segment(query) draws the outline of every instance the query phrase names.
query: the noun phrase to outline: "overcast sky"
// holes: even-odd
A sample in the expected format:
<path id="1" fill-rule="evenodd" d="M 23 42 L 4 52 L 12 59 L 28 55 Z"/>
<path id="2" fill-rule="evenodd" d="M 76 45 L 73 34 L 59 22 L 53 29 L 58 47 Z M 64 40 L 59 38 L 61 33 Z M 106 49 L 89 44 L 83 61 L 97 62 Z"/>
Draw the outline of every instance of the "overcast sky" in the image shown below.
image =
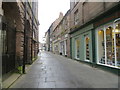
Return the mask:
<path id="1" fill-rule="evenodd" d="M 58 18 L 59 17 L 59 13 L 62 12 L 64 16 L 64 14 L 68 11 L 66 10 L 69 10 L 70 6 L 70 0 L 38 0 L 39 2 L 38 7 L 39 5 L 38 10 L 38 16 L 40 24 L 39 29 L 39 38 L 40 42 L 44 42 L 42 41 L 46 31 L 47 31 L 52 22 Z"/>

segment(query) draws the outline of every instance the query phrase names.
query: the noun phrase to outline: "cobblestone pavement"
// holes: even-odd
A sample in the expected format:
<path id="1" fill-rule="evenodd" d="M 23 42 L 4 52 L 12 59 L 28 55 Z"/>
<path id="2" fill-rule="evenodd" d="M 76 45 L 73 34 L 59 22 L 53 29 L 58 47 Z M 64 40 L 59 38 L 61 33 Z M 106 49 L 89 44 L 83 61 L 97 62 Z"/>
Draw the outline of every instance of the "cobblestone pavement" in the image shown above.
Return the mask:
<path id="1" fill-rule="evenodd" d="M 62 56 L 53 54 L 49 52 L 42 52 L 38 60 L 34 62 L 27 73 L 27 74 L 21 76 L 10 88 L 117 88 L 118 86 L 118 76 L 108 72 L 106 72 L 102 70 L 95 68 L 93 68 L 85 64 L 83 64 L 77 61 L 67 58 L 66 58 Z"/>

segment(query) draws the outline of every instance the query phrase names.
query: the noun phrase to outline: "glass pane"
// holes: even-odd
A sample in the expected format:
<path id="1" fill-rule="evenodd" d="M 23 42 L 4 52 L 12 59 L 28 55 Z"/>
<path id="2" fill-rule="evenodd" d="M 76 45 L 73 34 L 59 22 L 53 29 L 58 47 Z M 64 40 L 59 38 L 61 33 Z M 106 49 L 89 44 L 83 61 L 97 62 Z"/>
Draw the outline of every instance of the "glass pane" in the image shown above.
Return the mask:
<path id="1" fill-rule="evenodd" d="M 89 42 L 90 41 L 89 37 L 86 37 L 86 60 L 90 60 L 90 55 Z"/>
<path id="2" fill-rule="evenodd" d="M 116 50 L 117 62 L 117 66 L 120 67 L 120 23 L 116 25 L 115 33 L 116 39 Z"/>
<path id="3" fill-rule="evenodd" d="M 113 65 L 114 66 L 115 65 L 115 61 L 114 48 L 114 31 L 112 27 L 108 27 L 106 30 L 106 47 L 107 61 L 108 66 L 109 65 Z"/>
<path id="4" fill-rule="evenodd" d="M 80 40 L 78 39 L 76 39 L 76 58 L 79 58 L 79 54 L 80 50 L 79 52 L 80 44 Z"/>
<path id="5" fill-rule="evenodd" d="M 105 53 L 104 40 L 104 31 L 103 30 L 99 30 L 98 33 L 98 57 L 99 63 L 104 64 L 105 64 Z"/>

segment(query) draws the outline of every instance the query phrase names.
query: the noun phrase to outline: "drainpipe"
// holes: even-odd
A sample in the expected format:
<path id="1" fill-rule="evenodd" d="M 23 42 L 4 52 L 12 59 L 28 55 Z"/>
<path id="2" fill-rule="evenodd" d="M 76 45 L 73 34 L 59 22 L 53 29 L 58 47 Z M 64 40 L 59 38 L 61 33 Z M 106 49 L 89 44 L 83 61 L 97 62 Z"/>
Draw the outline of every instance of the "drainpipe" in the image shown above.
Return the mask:
<path id="1" fill-rule="evenodd" d="M 23 62 L 23 74 L 25 74 L 25 62 L 27 58 L 26 52 L 27 54 L 26 47 L 27 47 L 26 44 L 26 11 L 27 13 L 26 7 L 27 1 L 25 1 L 25 5 L 24 10 L 25 14 L 24 15 L 24 49 Z"/>

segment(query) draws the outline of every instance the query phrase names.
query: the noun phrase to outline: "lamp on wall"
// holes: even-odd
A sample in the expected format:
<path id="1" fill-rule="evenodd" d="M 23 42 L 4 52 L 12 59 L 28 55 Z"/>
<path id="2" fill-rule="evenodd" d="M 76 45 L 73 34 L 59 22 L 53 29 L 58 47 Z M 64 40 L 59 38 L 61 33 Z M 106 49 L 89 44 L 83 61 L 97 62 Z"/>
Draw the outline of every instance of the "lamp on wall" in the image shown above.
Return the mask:
<path id="1" fill-rule="evenodd" d="M 99 30 L 98 33 L 101 34 L 102 30 Z"/>
<path id="2" fill-rule="evenodd" d="M 116 29 L 115 28 L 115 33 L 119 33 L 120 31 L 120 30 Z"/>

